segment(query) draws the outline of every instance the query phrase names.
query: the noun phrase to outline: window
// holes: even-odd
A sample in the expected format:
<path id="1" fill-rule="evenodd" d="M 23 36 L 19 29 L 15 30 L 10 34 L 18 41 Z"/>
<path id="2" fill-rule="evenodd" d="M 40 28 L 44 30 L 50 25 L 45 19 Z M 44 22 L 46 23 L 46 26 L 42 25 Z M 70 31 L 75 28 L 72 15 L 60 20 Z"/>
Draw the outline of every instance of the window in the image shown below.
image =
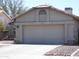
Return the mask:
<path id="1" fill-rule="evenodd" d="M 46 15 L 47 14 L 45 10 L 40 10 L 39 13 L 39 15 Z"/>
<path id="2" fill-rule="evenodd" d="M 46 10 L 40 10 L 39 13 L 39 21 L 42 22 L 46 21 L 47 19 L 47 14 Z"/>

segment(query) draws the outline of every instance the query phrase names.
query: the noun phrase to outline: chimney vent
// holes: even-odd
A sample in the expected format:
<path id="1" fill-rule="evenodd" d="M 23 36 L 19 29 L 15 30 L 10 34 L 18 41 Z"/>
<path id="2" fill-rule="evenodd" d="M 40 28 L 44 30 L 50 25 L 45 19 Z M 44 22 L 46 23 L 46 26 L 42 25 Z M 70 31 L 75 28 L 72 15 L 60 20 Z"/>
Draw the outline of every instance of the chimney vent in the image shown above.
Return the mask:
<path id="1" fill-rule="evenodd" d="M 74 10 L 70 7 L 66 7 L 68 8 L 65 8 L 65 12 L 70 14 L 74 13 L 72 11 Z"/>

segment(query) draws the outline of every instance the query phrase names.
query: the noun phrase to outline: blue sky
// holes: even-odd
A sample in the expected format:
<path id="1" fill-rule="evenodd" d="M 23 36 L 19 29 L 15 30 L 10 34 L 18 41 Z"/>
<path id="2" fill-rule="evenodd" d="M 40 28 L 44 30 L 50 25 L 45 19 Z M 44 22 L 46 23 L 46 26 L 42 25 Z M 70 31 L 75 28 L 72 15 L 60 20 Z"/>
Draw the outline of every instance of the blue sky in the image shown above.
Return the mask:
<path id="1" fill-rule="evenodd" d="M 79 0 L 23 0 L 24 2 L 24 6 L 28 7 L 29 8 L 33 7 L 44 4 L 53 6 L 59 9 L 64 10 L 65 7 L 72 7 L 73 9 L 73 14 L 78 15 L 79 17 Z"/>

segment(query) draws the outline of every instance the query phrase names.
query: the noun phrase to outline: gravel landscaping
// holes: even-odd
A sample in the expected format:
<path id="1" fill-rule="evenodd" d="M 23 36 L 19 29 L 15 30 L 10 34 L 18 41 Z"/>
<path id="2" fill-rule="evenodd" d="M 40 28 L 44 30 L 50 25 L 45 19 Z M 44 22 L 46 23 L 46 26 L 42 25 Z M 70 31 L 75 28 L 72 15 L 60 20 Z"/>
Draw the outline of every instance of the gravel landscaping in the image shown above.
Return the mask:
<path id="1" fill-rule="evenodd" d="M 79 56 L 79 51 L 74 55 L 75 56 Z"/>
<path id="2" fill-rule="evenodd" d="M 79 46 L 61 46 L 56 48 L 52 50 L 51 50 L 44 54 L 46 56 L 71 56 L 71 54 L 77 50 L 78 48 L 79 50 Z M 75 55 L 78 55 L 79 57 L 79 52 Z"/>

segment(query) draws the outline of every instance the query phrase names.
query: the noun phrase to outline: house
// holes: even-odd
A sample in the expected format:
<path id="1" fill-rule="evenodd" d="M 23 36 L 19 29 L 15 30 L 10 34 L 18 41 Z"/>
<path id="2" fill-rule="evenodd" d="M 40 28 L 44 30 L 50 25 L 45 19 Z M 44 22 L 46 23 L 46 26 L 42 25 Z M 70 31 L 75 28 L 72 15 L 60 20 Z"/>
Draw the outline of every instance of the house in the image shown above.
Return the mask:
<path id="1" fill-rule="evenodd" d="M 10 22 L 11 22 L 11 18 L 5 11 L 0 8 L 0 23 L 1 21 L 4 26 L 4 28 L 7 28 L 8 27 Z"/>
<path id="2" fill-rule="evenodd" d="M 78 33 L 79 25 L 78 27 L 79 23 L 79 17 L 74 15 L 73 14 L 73 9 L 71 8 L 65 8 L 65 11 L 60 10 L 54 7 L 46 5 L 39 5 L 41 6 L 37 6 L 30 9 L 26 12 L 16 17 L 16 23 L 15 21 L 16 29 L 16 37 L 15 41 L 18 43 L 33 44 L 73 44 L 78 41 Z"/>
<path id="3" fill-rule="evenodd" d="M 0 40 L 3 40 L 8 38 L 8 34 L 7 36 L 8 32 L 6 32 L 7 29 L 8 31 L 10 27 L 9 23 L 11 22 L 11 18 L 0 6 L 0 26 L 4 26 L 2 27 L 0 27 Z M 1 31 L 1 29 L 2 29 L 2 30 Z M 10 32 L 10 31 L 9 30 L 9 32 Z"/>

